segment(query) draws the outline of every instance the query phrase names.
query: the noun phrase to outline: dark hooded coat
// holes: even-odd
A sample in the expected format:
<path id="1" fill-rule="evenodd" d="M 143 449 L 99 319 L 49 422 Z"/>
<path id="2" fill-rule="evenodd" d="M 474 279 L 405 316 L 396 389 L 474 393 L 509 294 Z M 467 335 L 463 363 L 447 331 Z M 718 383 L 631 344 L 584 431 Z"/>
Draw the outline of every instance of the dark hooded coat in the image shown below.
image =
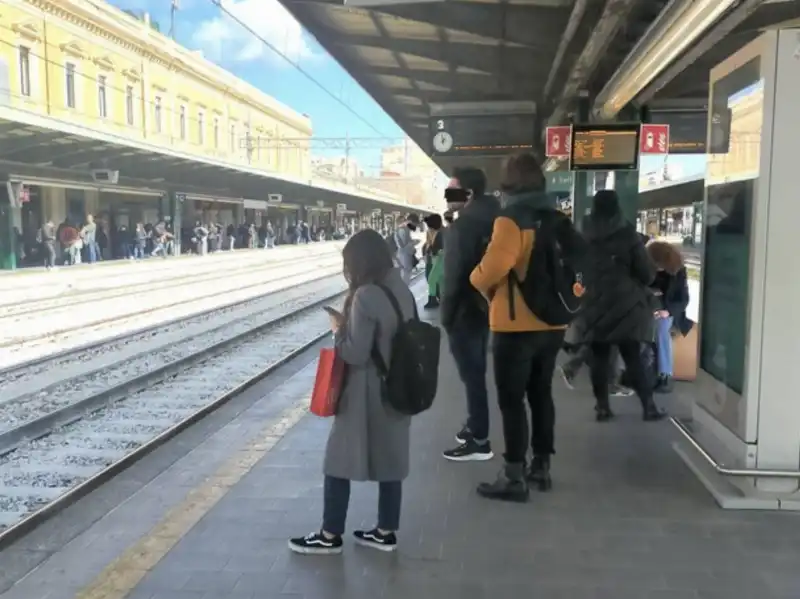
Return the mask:
<path id="1" fill-rule="evenodd" d="M 618 212 L 607 217 L 600 217 L 593 214 L 588 221 L 584 233 L 589 246 L 587 269 L 587 293 L 579 324 L 581 340 L 586 343 L 599 342 L 612 344 L 627 341 L 651 342 L 654 338 L 654 299 L 649 287 L 655 277 L 656 269 L 646 251 L 644 243 L 632 224 Z"/>

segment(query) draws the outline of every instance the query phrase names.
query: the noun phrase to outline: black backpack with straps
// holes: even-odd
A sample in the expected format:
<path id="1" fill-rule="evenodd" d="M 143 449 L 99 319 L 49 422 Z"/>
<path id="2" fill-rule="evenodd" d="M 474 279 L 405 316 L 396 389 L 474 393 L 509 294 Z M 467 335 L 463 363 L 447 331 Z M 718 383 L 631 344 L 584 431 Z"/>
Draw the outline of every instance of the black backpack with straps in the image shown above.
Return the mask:
<path id="1" fill-rule="evenodd" d="M 430 408 L 437 393 L 441 333 L 439 328 L 420 320 L 415 300 L 414 305 L 414 318 L 405 320 L 395 295 L 383 284 L 377 284 L 389 300 L 398 319 L 398 326 L 391 344 L 391 363 L 386 365 L 377 347 L 373 347 L 372 356 L 384 384 L 384 400 L 397 412 L 409 416 L 418 414 Z"/>
<path id="2" fill-rule="evenodd" d="M 535 233 L 534 244 L 524 279 L 520 280 L 513 268 L 509 274 L 509 285 L 518 287 L 529 310 L 543 322 L 551 326 L 565 326 L 570 324 L 581 310 L 586 284 L 583 272 L 588 251 L 585 242 L 566 215 L 554 209 L 538 209 L 516 214 L 512 217 L 521 229 L 533 229 Z M 513 289 L 509 289 L 510 314 L 513 320 L 515 314 Z"/>

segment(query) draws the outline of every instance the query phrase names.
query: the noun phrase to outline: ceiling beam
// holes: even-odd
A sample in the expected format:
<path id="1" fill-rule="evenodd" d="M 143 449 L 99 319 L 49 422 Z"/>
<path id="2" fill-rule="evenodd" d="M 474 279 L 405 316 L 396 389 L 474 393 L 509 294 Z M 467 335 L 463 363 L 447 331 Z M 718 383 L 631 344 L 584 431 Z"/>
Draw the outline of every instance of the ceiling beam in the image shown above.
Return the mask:
<path id="1" fill-rule="evenodd" d="M 556 32 L 565 28 L 569 15 L 569 10 L 564 8 L 519 5 L 504 3 L 492 4 L 460 2 L 456 3 L 433 3 L 383 6 L 372 8 L 371 11 L 381 14 L 406 19 L 494 39 L 531 47 L 544 45 L 542 40 L 551 40 Z"/>
<path id="2" fill-rule="evenodd" d="M 36 150 L 45 144 L 52 148 L 52 142 L 58 139 L 66 137 L 65 133 L 58 131 L 46 133 L 37 133 L 32 135 L 18 136 L 14 136 L 4 141 L 7 146 L 0 149 L 0 158 L 8 160 L 17 160 L 16 156 L 25 155 L 32 150 Z M 54 147 L 63 147 L 68 144 L 59 144 Z"/>
<path id="3" fill-rule="evenodd" d="M 602 14 L 591 35 L 574 65 L 561 93 L 559 101 L 549 118 L 547 124 L 553 125 L 561 122 L 586 85 L 606 51 L 609 45 L 621 28 L 628 20 L 631 10 L 638 0 L 608 0 Z"/>
<path id="4" fill-rule="evenodd" d="M 347 47 L 358 46 L 376 48 L 418 56 L 438 61 L 446 65 L 452 61 L 455 65 L 495 75 L 505 70 L 514 76 L 527 76 L 532 65 L 542 61 L 541 53 L 531 48 L 506 47 L 504 60 L 499 46 L 453 42 L 446 44 L 436 40 L 388 39 L 383 37 L 358 34 L 344 34 L 333 39 L 334 45 Z"/>
<path id="5" fill-rule="evenodd" d="M 491 76 L 483 74 L 441 71 L 416 70 L 412 68 L 407 72 L 397 68 L 381 66 L 365 66 L 364 70 L 371 74 L 404 77 L 408 77 L 419 82 L 427 83 L 452 89 L 461 88 L 477 92 L 497 91 L 496 86 L 496 80 Z M 533 93 L 537 88 L 539 75 L 543 75 L 541 65 L 531 70 L 528 78 L 521 78 L 514 82 L 514 89 L 509 91 L 523 93 Z"/>

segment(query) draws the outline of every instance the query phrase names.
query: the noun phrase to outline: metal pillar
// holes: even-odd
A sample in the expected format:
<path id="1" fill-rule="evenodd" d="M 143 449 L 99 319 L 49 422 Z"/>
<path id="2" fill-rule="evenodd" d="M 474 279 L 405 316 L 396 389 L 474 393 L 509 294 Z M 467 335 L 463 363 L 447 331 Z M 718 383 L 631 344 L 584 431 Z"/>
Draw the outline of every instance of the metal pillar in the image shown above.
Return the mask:
<path id="1" fill-rule="evenodd" d="M 0 270 L 15 270 L 17 265 L 15 247 L 16 243 L 11 202 L 5 181 L 0 178 Z"/>
<path id="2" fill-rule="evenodd" d="M 174 251 L 175 255 L 181 255 L 181 236 L 183 204 L 185 201 L 185 195 L 172 191 L 161 198 L 162 206 L 166 209 L 162 217 L 171 225 L 171 229 L 174 237 Z"/>
<path id="3" fill-rule="evenodd" d="M 635 226 L 640 203 L 639 198 L 639 169 L 632 171 L 617 171 L 614 173 L 615 179 L 615 183 L 614 187 L 619 197 L 620 206 L 623 216 Z M 640 122 L 643 116 L 647 117 L 638 111 L 628 108 L 620 113 L 619 119 L 623 121 L 634 122 Z"/>
<path id="4" fill-rule="evenodd" d="M 588 171 L 577 171 L 573 173 L 573 220 L 577 229 L 582 231 L 584 218 L 590 213 L 592 197 L 591 192 L 591 184 L 593 180 Z M 588 123 L 591 104 L 588 94 L 584 94 L 579 100 L 576 115 L 575 123 Z"/>

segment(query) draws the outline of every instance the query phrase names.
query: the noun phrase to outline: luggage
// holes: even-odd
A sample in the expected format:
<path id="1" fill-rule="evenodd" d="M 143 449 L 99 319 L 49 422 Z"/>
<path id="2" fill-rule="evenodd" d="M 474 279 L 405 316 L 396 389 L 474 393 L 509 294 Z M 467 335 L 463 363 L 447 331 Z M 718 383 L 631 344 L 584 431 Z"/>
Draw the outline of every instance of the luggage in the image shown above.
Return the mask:
<path id="1" fill-rule="evenodd" d="M 685 381 L 690 382 L 696 380 L 698 365 L 698 329 L 697 325 L 693 323 L 693 325 L 685 337 L 679 333 L 672 337 L 673 359 L 673 378 L 678 381 Z"/>

